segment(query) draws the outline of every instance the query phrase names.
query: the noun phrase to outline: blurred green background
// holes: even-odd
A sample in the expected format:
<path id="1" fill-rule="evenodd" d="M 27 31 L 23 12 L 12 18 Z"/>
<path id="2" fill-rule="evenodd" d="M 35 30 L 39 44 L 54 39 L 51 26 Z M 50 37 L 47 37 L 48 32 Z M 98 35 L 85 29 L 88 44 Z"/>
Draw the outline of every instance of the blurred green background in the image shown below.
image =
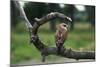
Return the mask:
<path id="1" fill-rule="evenodd" d="M 55 4 L 53 3 L 46 3 L 28 2 L 22 2 L 22 7 L 23 5 L 26 14 L 28 18 L 32 25 L 34 22 L 34 18 L 36 17 L 40 18 L 45 15 L 51 12 L 58 11 L 56 12 L 60 12 L 72 18 L 73 22 L 71 23 L 71 27 L 68 38 L 64 44 L 65 47 L 68 48 L 72 48 L 73 50 L 82 51 L 95 51 L 95 8 L 94 6 L 90 6 L 74 5 Z M 11 1 L 11 63 L 14 64 L 24 61 L 27 61 L 33 59 L 38 62 L 39 61 L 41 61 L 41 58 L 40 53 L 35 47 L 33 44 L 30 44 L 29 34 L 26 27 L 24 22 L 18 9 L 14 3 L 15 2 Z M 56 25 L 62 22 L 61 20 L 57 19 L 56 20 L 50 21 L 43 25 L 39 28 L 38 34 L 42 42 L 44 42 L 47 46 L 52 47 L 50 46 L 55 46 L 55 41 L 54 34 L 55 36 Z M 48 59 L 46 60 L 53 60 L 58 58 L 59 57 L 52 56 L 48 56 Z"/>

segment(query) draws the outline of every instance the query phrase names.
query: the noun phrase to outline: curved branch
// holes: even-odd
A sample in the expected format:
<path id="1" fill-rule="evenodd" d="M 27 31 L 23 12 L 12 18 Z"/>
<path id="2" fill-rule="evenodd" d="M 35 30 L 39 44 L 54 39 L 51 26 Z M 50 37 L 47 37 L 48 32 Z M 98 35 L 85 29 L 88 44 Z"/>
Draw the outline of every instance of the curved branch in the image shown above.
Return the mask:
<path id="1" fill-rule="evenodd" d="M 38 22 L 39 25 L 41 25 L 45 23 L 50 20 L 57 18 L 59 18 L 65 21 L 73 22 L 71 21 L 73 20 L 69 17 L 64 15 L 64 14 L 57 12 L 50 12 L 52 13 L 48 14 L 45 16 L 39 19 L 37 18 L 35 18 L 36 22 Z"/>
<path id="2" fill-rule="evenodd" d="M 40 51 L 43 58 L 42 61 L 44 62 L 45 61 L 45 57 L 52 54 L 55 55 L 64 56 L 62 57 L 77 59 L 77 60 L 80 59 L 95 59 L 95 52 L 80 52 L 74 51 L 70 49 L 66 49 L 63 47 L 62 47 L 60 52 L 58 55 L 57 48 L 55 47 L 50 47 L 44 46 L 46 45 L 42 43 L 37 34 L 37 31 L 40 26 L 48 21 L 53 19 L 56 18 L 60 18 L 64 20 L 70 21 L 71 22 L 72 21 L 71 18 L 68 17 L 63 14 L 57 12 L 53 12 L 49 14 L 48 14 L 45 16 L 39 19 L 37 18 L 35 18 L 36 22 L 34 22 L 32 33 L 31 39 L 33 44 L 34 44 L 36 48 Z"/>
<path id="3" fill-rule="evenodd" d="M 72 21 L 71 18 L 68 17 L 61 13 L 55 12 L 51 12 L 53 13 L 48 14 L 45 16 L 39 19 L 37 18 L 35 18 L 36 21 L 34 23 L 32 28 L 32 26 L 27 18 L 23 8 L 19 2 L 17 1 L 15 1 L 16 7 L 17 5 L 22 15 L 25 20 L 26 25 L 29 30 L 30 35 L 31 37 L 31 41 L 38 50 L 40 51 L 43 58 L 42 61 L 44 62 L 45 61 L 45 57 L 52 54 L 55 55 L 62 56 L 63 57 L 77 59 L 77 60 L 80 59 L 95 59 L 95 52 L 80 52 L 74 51 L 70 49 L 66 49 L 63 47 L 62 47 L 60 52 L 58 55 L 57 48 L 55 47 L 48 47 L 44 44 L 42 43 L 37 34 L 38 30 L 39 27 L 43 24 L 50 20 L 57 18 L 59 18 L 65 21 L 67 21 L 71 22 Z"/>
<path id="4" fill-rule="evenodd" d="M 63 47 L 58 55 L 57 48 L 55 47 L 48 47 L 43 44 L 39 39 L 37 36 L 32 38 L 34 40 L 32 42 L 35 46 L 41 53 L 42 57 L 43 55 L 43 60 L 45 56 L 52 55 L 56 55 L 68 58 L 72 58 L 77 60 L 80 59 L 95 59 L 95 52 L 82 52 L 74 51 L 70 49 L 66 49 Z M 44 59 L 43 61 L 45 61 Z"/>

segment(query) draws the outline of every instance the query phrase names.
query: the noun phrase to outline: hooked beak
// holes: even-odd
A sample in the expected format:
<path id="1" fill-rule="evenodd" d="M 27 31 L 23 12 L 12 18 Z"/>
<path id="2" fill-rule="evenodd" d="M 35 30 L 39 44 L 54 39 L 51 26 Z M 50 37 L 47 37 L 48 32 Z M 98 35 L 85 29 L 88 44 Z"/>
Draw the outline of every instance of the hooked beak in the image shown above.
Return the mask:
<path id="1" fill-rule="evenodd" d="M 66 25 L 66 29 L 67 28 L 70 26 Z"/>

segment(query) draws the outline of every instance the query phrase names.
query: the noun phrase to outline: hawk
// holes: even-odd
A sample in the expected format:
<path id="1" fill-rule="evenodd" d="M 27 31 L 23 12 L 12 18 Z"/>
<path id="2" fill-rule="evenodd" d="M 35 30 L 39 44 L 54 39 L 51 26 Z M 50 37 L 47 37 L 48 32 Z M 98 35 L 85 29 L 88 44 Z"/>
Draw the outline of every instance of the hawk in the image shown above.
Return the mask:
<path id="1" fill-rule="evenodd" d="M 62 23 L 58 25 L 57 28 L 55 36 L 56 45 L 58 53 L 59 51 L 60 53 L 61 48 L 62 48 L 64 43 L 68 36 L 68 25 L 64 23 Z"/>

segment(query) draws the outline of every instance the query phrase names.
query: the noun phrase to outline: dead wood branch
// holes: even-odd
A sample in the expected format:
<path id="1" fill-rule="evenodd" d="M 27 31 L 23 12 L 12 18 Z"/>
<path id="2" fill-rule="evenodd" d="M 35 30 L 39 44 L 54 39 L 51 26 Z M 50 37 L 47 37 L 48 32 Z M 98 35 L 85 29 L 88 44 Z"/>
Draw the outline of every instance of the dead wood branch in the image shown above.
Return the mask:
<path id="1" fill-rule="evenodd" d="M 29 30 L 29 31 L 31 38 L 31 43 L 33 43 L 36 48 L 40 51 L 43 58 L 42 61 L 45 61 L 45 57 L 49 55 L 55 55 L 64 57 L 69 58 L 78 59 L 76 60 L 81 59 L 95 59 L 95 52 L 80 52 L 74 51 L 70 49 L 65 49 L 67 48 L 62 47 L 60 52 L 58 55 L 57 48 L 55 47 L 49 47 L 47 46 L 42 42 L 41 41 L 39 38 L 37 32 L 38 34 L 38 30 L 40 26 L 48 21 L 52 20 L 53 19 L 57 18 L 61 19 L 66 22 L 71 22 L 72 21 L 71 18 L 68 17 L 61 13 L 57 12 L 52 12 L 49 14 L 48 14 L 45 16 L 39 19 L 37 18 L 34 19 L 36 20 L 32 26 L 27 18 L 23 8 L 19 2 L 20 1 L 14 1 L 17 7 L 19 8 L 20 12 L 25 20 L 26 25 Z"/>
<path id="2" fill-rule="evenodd" d="M 48 14 L 45 16 L 39 19 L 37 18 L 35 18 L 36 22 L 34 22 L 32 31 L 31 35 L 32 33 L 31 37 L 31 41 L 35 46 L 41 53 L 41 54 L 43 57 L 42 61 L 45 61 L 45 57 L 52 54 L 55 55 L 62 56 L 63 57 L 77 59 L 77 60 L 80 59 L 95 59 L 95 52 L 80 52 L 74 51 L 70 49 L 67 49 L 63 47 L 58 55 L 57 50 L 57 48 L 55 47 L 50 47 L 44 46 L 46 45 L 42 43 L 37 34 L 38 30 L 39 27 L 43 24 L 50 20 L 57 18 L 59 18 L 66 21 L 70 21 L 71 22 L 72 21 L 71 18 L 68 17 L 63 14 L 57 12 L 53 12 L 49 14 Z"/>

